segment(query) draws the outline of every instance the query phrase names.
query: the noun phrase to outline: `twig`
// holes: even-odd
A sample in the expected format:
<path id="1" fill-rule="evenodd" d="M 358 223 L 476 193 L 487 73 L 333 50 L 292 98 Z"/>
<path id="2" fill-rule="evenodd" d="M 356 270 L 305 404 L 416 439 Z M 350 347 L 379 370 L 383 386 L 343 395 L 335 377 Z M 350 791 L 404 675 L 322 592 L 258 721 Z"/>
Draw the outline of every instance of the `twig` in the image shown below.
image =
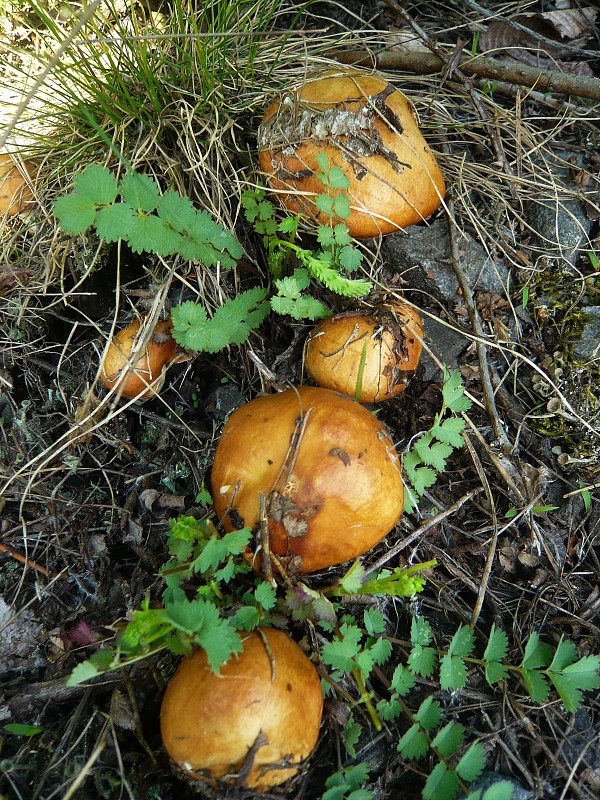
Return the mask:
<path id="1" fill-rule="evenodd" d="M 373 564 L 366 568 L 369 573 L 375 571 L 383 566 L 392 558 L 410 545 L 414 540 L 423 536 L 431 529 L 458 510 L 462 506 L 483 491 L 483 487 L 479 487 L 462 496 L 453 504 L 432 518 L 431 518 L 418 527 L 406 537 L 397 543 Z"/>
<path id="2" fill-rule="evenodd" d="M 492 58 L 484 56 L 460 55 L 457 64 L 458 69 L 466 76 L 492 80 L 534 88 L 537 92 L 559 94 L 600 101 L 600 78 L 576 75 L 555 70 L 543 70 L 516 62 Z M 358 66 L 371 66 L 375 68 L 391 70 L 403 70 L 418 74 L 434 74 L 443 71 L 447 60 L 451 58 L 449 54 L 443 57 L 438 53 L 394 50 L 383 50 L 374 52 L 358 49 L 338 52 L 334 50 L 327 55 L 341 63 Z"/>
<path id="3" fill-rule="evenodd" d="M 487 360 L 487 351 L 484 333 L 475 304 L 473 294 L 466 275 L 460 263 L 460 257 L 456 235 L 453 200 L 449 198 L 447 202 L 451 255 L 451 264 L 461 290 L 462 296 L 469 318 L 473 332 L 476 336 L 476 349 L 478 358 L 483 400 L 495 438 L 505 452 L 509 452 L 513 449 L 511 444 L 500 420 L 496 406 L 493 386 Z"/>
<path id="4" fill-rule="evenodd" d="M 9 553 L 14 559 L 37 571 L 49 577 L 50 575 L 49 571 L 44 567 L 15 550 L 7 545 L 0 543 L 0 551 Z"/>

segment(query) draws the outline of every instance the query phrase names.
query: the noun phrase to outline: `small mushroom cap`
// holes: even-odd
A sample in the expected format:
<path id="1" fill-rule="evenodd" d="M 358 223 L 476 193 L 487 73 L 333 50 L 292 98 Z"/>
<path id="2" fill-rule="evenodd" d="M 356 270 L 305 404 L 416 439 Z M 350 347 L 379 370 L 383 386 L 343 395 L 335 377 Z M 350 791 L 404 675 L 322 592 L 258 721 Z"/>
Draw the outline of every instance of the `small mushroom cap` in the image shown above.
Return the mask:
<path id="1" fill-rule="evenodd" d="M 117 388 L 124 397 L 131 398 L 146 399 L 158 393 L 163 386 L 167 366 L 182 360 L 188 357 L 179 353 L 177 344 L 171 335 L 171 323 L 167 320 L 159 320 L 148 343 L 135 363 L 131 364 L 131 358 L 141 335 L 141 321 L 136 319 L 116 334 L 109 345 L 101 369 L 101 378 L 105 386 L 109 389 Z"/>
<path id="2" fill-rule="evenodd" d="M 219 675 L 211 672 L 204 650 L 199 650 L 184 658 L 167 687 L 161 707 L 161 732 L 165 749 L 176 766 L 190 777 L 202 780 L 223 779 L 234 782 L 236 775 L 247 769 L 245 785 L 257 791 L 264 791 L 284 782 L 297 773 L 298 767 L 312 752 L 318 739 L 323 703 L 319 676 L 314 666 L 296 643 L 283 632 L 270 628 L 263 628 L 258 632 L 243 634 L 243 651 L 222 666 Z"/>
<path id="3" fill-rule="evenodd" d="M 404 496 L 399 459 L 389 435 L 381 423 L 358 402 L 330 390 L 317 387 L 301 387 L 256 398 L 235 411 L 226 423 L 216 451 L 212 472 L 212 491 L 215 510 L 227 530 L 258 526 L 263 496 L 271 551 L 279 556 L 301 556 L 300 572 L 310 572 L 348 561 L 369 550 L 391 531 L 402 513 Z"/>
<path id="4" fill-rule="evenodd" d="M 0 154 L 0 215 L 13 216 L 25 210 L 33 202 L 33 195 L 27 179 L 23 173 L 23 167 L 29 175 L 34 174 L 35 166 L 29 162 L 24 162 L 22 166 L 16 161 L 9 154 Z"/>
<path id="5" fill-rule="evenodd" d="M 350 181 L 348 192 L 351 203 L 351 214 L 345 221 L 352 236 L 362 238 L 388 234 L 424 220 L 438 208 L 445 195 L 445 184 L 442 173 L 417 124 L 413 108 L 406 96 L 379 76 L 355 69 L 343 68 L 322 73 L 287 91 L 269 106 L 259 128 L 259 161 L 270 186 L 279 192 L 280 202 L 293 213 L 304 213 L 321 224 L 329 223 L 328 215 L 317 210 L 313 199 L 326 191 L 318 176 L 321 169 L 316 160 L 319 153 L 325 153 L 331 166 L 338 166 Z"/>
<path id="6" fill-rule="evenodd" d="M 418 364 L 421 355 L 423 333 L 421 319 L 418 312 L 405 303 L 386 303 L 367 313 L 356 311 L 338 314 L 322 320 L 310 333 L 305 346 L 305 366 L 312 380 L 320 386 L 334 390 L 355 398 L 364 403 L 381 402 L 392 398 L 404 391 Z M 360 397 L 356 397 L 360 379 Z"/>

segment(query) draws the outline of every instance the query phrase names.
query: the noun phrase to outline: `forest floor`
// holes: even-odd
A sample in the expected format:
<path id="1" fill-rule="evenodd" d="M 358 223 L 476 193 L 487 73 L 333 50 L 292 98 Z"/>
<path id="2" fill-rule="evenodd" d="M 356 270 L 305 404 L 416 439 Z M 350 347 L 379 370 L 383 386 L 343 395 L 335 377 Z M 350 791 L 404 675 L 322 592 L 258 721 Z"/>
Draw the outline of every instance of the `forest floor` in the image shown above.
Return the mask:
<path id="1" fill-rule="evenodd" d="M 424 320 L 424 358 L 403 394 L 369 409 L 387 426 L 401 458 L 431 428 L 442 404 L 444 369 L 459 375 L 469 402 L 462 437 L 412 511 L 362 561 L 366 572 L 436 562 L 417 597 L 344 598 L 337 612 L 360 620 L 367 606 L 380 612 L 394 654 L 367 674 L 372 704 L 390 699 L 391 674 L 410 649 L 410 620 L 418 615 L 432 626 L 435 647 L 444 654 L 459 625 L 472 627 L 476 641 L 464 687 L 450 691 L 434 673 L 420 677 L 405 701 L 413 711 L 429 696 L 487 753 L 486 780 L 504 777 L 521 800 L 592 800 L 600 794 L 600 703 L 593 678 L 566 704 L 553 685 L 528 687 L 523 656 L 536 634 L 553 650 L 566 638 L 575 646 L 571 660 L 597 655 L 600 630 L 600 227 L 600 43 L 595 9 L 582 2 L 319 2 L 99 2 L 87 4 L 0 2 L 0 148 L 31 164 L 32 201 L 16 215 L 0 218 L 0 797 L 7 800 L 192 798 L 200 790 L 175 776 L 160 742 L 159 715 L 162 692 L 178 660 L 168 649 L 78 685 L 66 683 L 74 668 L 113 640 L 143 601 L 160 606 L 170 520 L 182 515 L 215 520 L 207 496 L 215 448 L 230 412 L 261 394 L 307 383 L 302 349 L 314 322 L 271 312 L 240 344 L 198 353 L 170 368 L 160 393 L 141 402 L 109 393 L 100 380 L 100 358 L 112 334 L 138 316 L 168 317 L 174 305 L 191 299 L 213 312 L 243 290 L 274 286 L 262 240 L 242 214 L 240 195 L 260 179 L 255 131 L 267 106 L 280 90 L 318 67 L 348 62 L 375 69 L 409 97 L 448 186 L 446 201 L 429 220 L 388 236 L 353 243 L 363 254 L 362 275 L 375 288 L 360 300 L 339 296 L 313 281 L 308 291 L 332 312 L 371 307 L 382 298 L 409 301 Z M 118 168 L 117 152 L 133 170 L 153 176 L 162 191 L 173 187 L 238 237 L 244 253 L 232 270 L 102 242 L 93 230 L 72 236 L 60 228 L 52 207 L 89 163 Z M 319 743 L 298 781 L 262 797 L 322 798 L 328 776 L 350 765 L 367 764 L 363 797 L 400 800 L 419 796 L 436 758 L 407 759 L 396 748 L 411 719 L 395 716 L 376 729 L 350 672 L 327 698 Z M 318 649 L 331 633 L 290 615 L 279 583 L 276 619 L 307 651 L 323 677 L 328 670 Z M 507 633 L 509 676 L 487 684 L 481 659 L 493 625 Z M 349 564 L 302 578 L 314 591 L 339 581 Z M 313 229 L 303 221 L 301 246 L 316 249 Z M 569 77 L 566 88 L 547 81 L 548 69 Z M 488 74 L 476 62 L 481 55 L 495 58 Z M 232 797 L 260 796 L 246 789 L 229 789 Z M 535 75 L 518 81 L 514 69 Z"/>

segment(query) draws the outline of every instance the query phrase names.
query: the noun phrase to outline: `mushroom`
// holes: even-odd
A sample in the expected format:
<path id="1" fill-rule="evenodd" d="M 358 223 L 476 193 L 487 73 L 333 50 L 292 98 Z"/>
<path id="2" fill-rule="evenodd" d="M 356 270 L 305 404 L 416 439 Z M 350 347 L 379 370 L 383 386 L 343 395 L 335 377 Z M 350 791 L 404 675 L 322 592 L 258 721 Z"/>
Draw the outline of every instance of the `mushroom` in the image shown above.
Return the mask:
<path id="1" fill-rule="evenodd" d="M 34 164 L 24 161 L 21 167 L 8 153 L 0 154 L 0 215 L 13 216 L 22 212 L 33 201 L 33 196 L 28 179 L 35 169 Z"/>
<path id="2" fill-rule="evenodd" d="M 258 397 L 237 409 L 227 421 L 216 449 L 211 480 L 215 511 L 228 531 L 247 527 L 256 528 L 260 544 L 278 557 L 287 557 L 290 570 L 306 573 L 348 561 L 369 550 L 389 533 L 402 513 L 404 496 L 398 455 L 384 426 L 358 402 L 331 390 L 317 387 L 298 387 L 276 394 Z M 260 563 L 260 553 L 255 553 L 254 564 Z"/>
<path id="3" fill-rule="evenodd" d="M 364 238 L 390 233 L 421 221 L 437 210 L 445 195 L 445 184 L 440 168 L 418 127 L 413 108 L 407 97 L 381 77 L 358 69 L 342 68 L 315 75 L 286 91 L 270 105 L 259 127 L 258 144 L 260 165 L 283 205 L 294 213 L 304 213 L 323 225 L 330 221 L 329 216 L 315 207 L 315 197 L 324 193 L 325 188 L 318 176 L 322 170 L 316 159 L 321 152 L 327 155 L 329 164 L 342 170 L 350 182 L 348 189 L 333 190 L 333 194 L 348 191 L 351 204 L 350 216 L 345 220 L 353 237 Z"/>
<path id="4" fill-rule="evenodd" d="M 262 628 L 257 631 L 243 634 L 243 650 L 227 662 L 217 675 L 210 670 L 205 651 L 198 650 L 183 659 L 168 685 L 162 702 L 160 723 L 163 744 L 174 766 L 190 778 L 215 784 L 217 779 L 233 784 L 244 785 L 256 791 L 265 791 L 292 778 L 315 747 L 320 729 L 323 702 L 319 676 L 311 661 L 289 636 L 273 628 Z"/>
<path id="5" fill-rule="evenodd" d="M 372 312 L 352 311 L 338 314 L 322 320 L 310 333 L 305 346 L 305 366 L 312 380 L 320 386 L 338 391 L 364 403 L 381 402 L 396 396 L 404 391 L 418 364 L 421 355 L 423 331 L 419 313 L 407 304 L 400 302 L 379 304 Z"/>
<path id="6" fill-rule="evenodd" d="M 150 339 L 135 363 L 132 363 L 132 356 L 136 351 L 143 328 L 141 320 L 137 319 L 119 331 L 113 338 L 107 350 L 101 366 L 101 379 L 107 388 L 119 390 L 122 396 L 129 398 L 147 399 L 158 393 L 164 382 L 167 369 L 170 365 L 190 359 L 189 354 L 182 352 L 171 335 L 171 320 L 160 320 L 155 326 Z"/>

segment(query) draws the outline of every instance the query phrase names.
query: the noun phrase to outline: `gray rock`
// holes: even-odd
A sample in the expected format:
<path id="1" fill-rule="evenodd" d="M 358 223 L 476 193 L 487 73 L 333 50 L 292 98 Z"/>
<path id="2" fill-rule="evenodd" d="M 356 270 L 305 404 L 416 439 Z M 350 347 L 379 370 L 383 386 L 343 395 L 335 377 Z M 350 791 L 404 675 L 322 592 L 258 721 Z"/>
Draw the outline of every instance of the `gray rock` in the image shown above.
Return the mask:
<path id="1" fill-rule="evenodd" d="M 585 212 L 585 207 L 582 202 L 576 199 L 562 200 L 544 200 L 532 205 L 528 213 L 528 222 L 534 232 L 533 243 L 545 258 L 560 260 L 574 266 L 582 252 L 593 248 L 590 238 L 592 225 Z"/>
<path id="2" fill-rule="evenodd" d="M 460 357 L 470 343 L 466 335 L 457 330 L 447 327 L 440 322 L 423 314 L 423 327 L 425 343 L 431 350 L 434 356 L 449 369 L 458 369 L 460 365 Z M 420 364 L 419 378 L 425 381 L 441 381 L 441 376 L 440 368 L 432 356 L 424 348 Z"/>
<path id="3" fill-rule="evenodd" d="M 437 219 L 428 226 L 411 226 L 402 233 L 392 234 L 384 238 L 381 247 L 382 257 L 387 270 L 401 275 L 410 288 L 419 289 L 443 303 L 451 303 L 459 299 L 459 285 L 451 265 L 451 251 L 447 219 Z M 470 282 L 473 292 L 486 291 L 505 297 L 509 277 L 508 268 L 493 260 L 479 243 L 467 234 L 457 233 L 462 268 Z"/>
<path id="4" fill-rule="evenodd" d="M 573 353 L 576 358 L 585 361 L 600 358 L 600 306 L 590 306 L 582 309 L 589 318 L 585 325 L 581 339 L 573 344 Z"/>

